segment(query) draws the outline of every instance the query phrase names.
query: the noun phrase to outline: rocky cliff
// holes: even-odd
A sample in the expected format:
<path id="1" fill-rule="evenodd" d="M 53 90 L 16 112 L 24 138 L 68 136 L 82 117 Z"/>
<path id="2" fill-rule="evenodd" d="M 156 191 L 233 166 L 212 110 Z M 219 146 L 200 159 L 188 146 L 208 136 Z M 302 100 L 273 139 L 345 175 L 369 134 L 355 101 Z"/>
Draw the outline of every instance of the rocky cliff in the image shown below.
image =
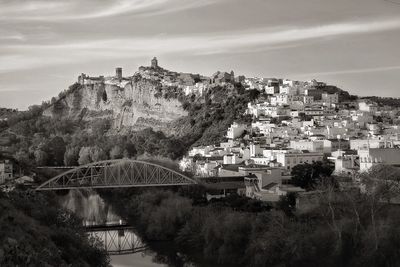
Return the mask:
<path id="1" fill-rule="evenodd" d="M 118 130 L 130 129 L 135 130 L 140 130 L 147 127 L 151 127 L 155 130 L 161 130 L 167 134 L 176 134 L 173 125 L 178 119 L 187 115 L 179 100 L 172 98 L 167 99 L 159 94 L 160 85 L 157 81 L 141 78 L 135 78 L 133 77 L 120 80 L 113 78 L 106 79 L 102 81 L 78 85 L 56 101 L 44 113 L 45 116 L 64 116 L 82 119 L 88 121 L 98 118 L 112 118 L 113 129 Z"/>

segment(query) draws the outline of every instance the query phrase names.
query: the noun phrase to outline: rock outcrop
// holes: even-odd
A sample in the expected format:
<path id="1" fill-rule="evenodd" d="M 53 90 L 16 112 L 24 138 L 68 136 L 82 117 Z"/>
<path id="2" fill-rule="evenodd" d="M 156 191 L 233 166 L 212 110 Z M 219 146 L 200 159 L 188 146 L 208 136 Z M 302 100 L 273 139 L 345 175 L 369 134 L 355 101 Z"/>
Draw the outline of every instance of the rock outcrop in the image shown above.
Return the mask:
<path id="1" fill-rule="evenodd" d="M 141 78 L 133 77 L 120 79 L 110 78 L 99 81 L 82 84 L 71 90 L 64 96 L 59 99 L 44 112 L 44 116 L 65 116 L 89 121 L 98 118 L 112 118 L 113 129 L 118 130 L 129 129 L 136 130 L 140 130 L 147 127 L 151 127 L 155 130 L 161 130 L 168 135 L 176 133 L 171 126 L 177 120 L 188 115 L 177 98 L 171 98 L 167 99 L 158 93 L 161 84 L 157 81 Z"/>

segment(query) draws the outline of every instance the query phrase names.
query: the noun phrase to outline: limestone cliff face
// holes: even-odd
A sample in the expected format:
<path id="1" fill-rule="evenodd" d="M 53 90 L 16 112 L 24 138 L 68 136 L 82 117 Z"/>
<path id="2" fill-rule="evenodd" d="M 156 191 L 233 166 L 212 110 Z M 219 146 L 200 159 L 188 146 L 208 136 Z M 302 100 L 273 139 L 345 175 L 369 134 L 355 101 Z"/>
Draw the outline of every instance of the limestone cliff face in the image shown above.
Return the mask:
<path id="1" fill-rule="evenodd" d="M 173 134 L 175 133 L 171 126 L 177 120 L 187 115 L 181 104 L 178 100 L 173 98 L 167 99 L 155 96 L 159 84 L 155 81 L 144 79 L 135 80 L 133 79 L 125 79 L 120 82 L 114 79 L 110 79 L 102 82 L 82 85 L 71 92 L 67 93 L 65 97 L 60 99 L 43 113 L 47 116 L 64 116 L 80 118 L 84 120 L 91 120 L 97 118 L 112 118 L 114 129 L 119 130 L 130 128 L 134 130 L 139 130 L 147 127 L 151 127 L 156 130 L 161 130 L 168 134 Z"/>

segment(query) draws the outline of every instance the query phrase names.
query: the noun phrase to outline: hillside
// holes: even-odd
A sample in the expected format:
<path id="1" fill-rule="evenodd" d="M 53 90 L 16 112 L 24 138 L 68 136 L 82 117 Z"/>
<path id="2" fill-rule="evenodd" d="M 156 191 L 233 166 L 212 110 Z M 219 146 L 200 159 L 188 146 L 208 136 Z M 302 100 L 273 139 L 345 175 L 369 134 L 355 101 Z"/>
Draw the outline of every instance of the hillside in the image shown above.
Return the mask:
<path id="1" fill-rule="evenodd" d="M 0 153 L 11 155 L 19 161 L 28 165 L 78 165 L 100 160 L 124 157 L 133 157 L 145 154 L 152 156 L 160 156 L 176 159 L 182 157 L 191 146 L 208 145 L 224 141 L 227 128 L 235 121 L 250 123 L 252 119 L 250 115 L 244 115 L 249 102 L 262 101 L 271 96 L 256 89 L 251 89 L 242 81 L 235 80 L 226 73 L 218 72 L 211 77 L 202 76 L 198 74 L 172 72 L 157 66 L 141 67 L 133 76 L 123 77 L 122 70 L 117 68 L 116 76 L 107 77 L 101 76 L 93 77 L 83 74 L 78 77 L 78 81 L 49 102 L 45 102 L 40 106 L 32 106 L 28 111 L 9 113 L 3 121 L 3 131 L 0 136 Z M 342 101 L 357 99 L 347 92 L 333 86 L 319 84 L 314 90 L 331 93 L 337 93 Z M 217 78 L 224 82 L 216 83 Z M 198 87 L 202 83 L 205 87 Z"/>

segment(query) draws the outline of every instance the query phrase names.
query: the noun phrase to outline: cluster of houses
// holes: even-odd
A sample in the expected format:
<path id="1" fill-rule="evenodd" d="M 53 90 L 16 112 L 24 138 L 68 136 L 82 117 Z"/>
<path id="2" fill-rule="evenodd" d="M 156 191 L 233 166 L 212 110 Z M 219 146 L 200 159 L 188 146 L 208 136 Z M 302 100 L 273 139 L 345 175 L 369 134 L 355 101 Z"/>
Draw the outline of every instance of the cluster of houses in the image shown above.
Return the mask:
<path id="1" fill-rule="evenodd" d="M 356 183 L 359 173 L 366 172 L 377 164 L 400 165 L 400 111 L 387 107 L 380 107 L 375 103 L 368 100 L 342 101 L 337 93 L 328 93 L 323 90 L 325 84 L 316 81 L 302 82 L 288 80 L 245 78 L 241 80 L 246 88 L 259 90 L 264 95 L 257 101 L 248 103 L 246 114 L 253 116 L 253 122 L 248 124 L 234 122 L 226 131 L 226 142 L 193 148 L 180 162 L 180 170 L 192 173 L 200 179 L 231 177 L 240 177 L 244 183 L 238 190 L 249 197 L 269 202 L 278 201 L 281 196 L 291 192 L 303 193 L 304 189 L 291 185 L 291 171 L 296 165 L 328 160 L 335 166 L 334 175 L 348 178 Z M 233 73 L 231 77 L 223 76 L 226 81 L 232 79 Z"/>

